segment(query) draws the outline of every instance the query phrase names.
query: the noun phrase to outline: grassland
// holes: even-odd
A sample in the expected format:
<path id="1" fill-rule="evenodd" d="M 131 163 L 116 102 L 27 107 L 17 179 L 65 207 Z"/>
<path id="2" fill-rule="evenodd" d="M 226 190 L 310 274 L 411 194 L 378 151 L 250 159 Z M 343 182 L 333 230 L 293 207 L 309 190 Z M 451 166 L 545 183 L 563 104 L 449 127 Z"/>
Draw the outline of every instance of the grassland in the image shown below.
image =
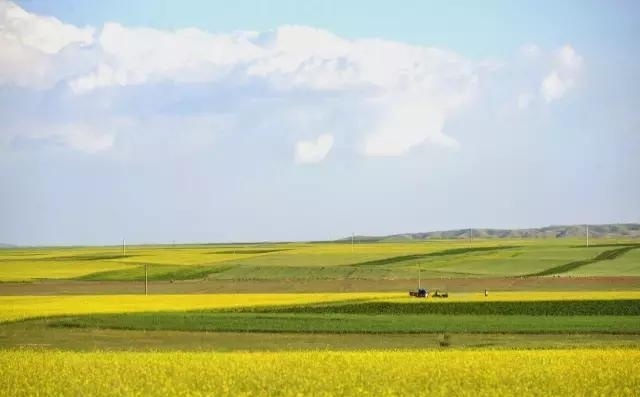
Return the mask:
<path id="1" fill-rule="evenodd" d="M 635 396 L 640 386 L 640 350 L 622 349 L 603 350 L 505 351 L 460 351 L 442 352 L 432 351 L 286 352 L 270 353 L 266 352 L 200 353 L 189 352 L 151 353 L 123 352 L 95 352 L 85 353 L 23 350 L 3 352 L 0 356 L 0 390 L 11 390 L 13 396 L 48 395 L 119 396 L 124 395 L 214 395 L 218 396 L 265 395 L 299 396 L 304 395 L 350 395 L 373 396 L 409 395 L 418 392 L 431 396 L 487 396 L 595 395 Z"/>

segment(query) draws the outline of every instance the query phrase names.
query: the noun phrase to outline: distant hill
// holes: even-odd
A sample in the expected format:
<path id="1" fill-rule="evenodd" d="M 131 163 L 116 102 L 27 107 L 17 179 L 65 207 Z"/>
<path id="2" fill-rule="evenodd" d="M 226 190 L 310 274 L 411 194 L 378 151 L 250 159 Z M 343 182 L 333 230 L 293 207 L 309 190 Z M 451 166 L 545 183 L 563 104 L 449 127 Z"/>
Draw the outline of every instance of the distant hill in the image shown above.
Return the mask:
<path id="1" fill-rule="evenodd" d="M 475 238 L 558 238 L 581 237 L 586 235 L 586 226 L 589 226 L 589 235 L 593 238 L 640 238 L 640 224 L 636 223 L 629 224 L 576 225 L 568 225 L 550 226 L 538 228 L 516 229 L 494 229 L 486 228 L 458 229 L 454 230 L 398 234 L 383 236 L 355 236 L 356 241 L 387 241 L 410 240 L 447 239 L 466 239 L 471 235 Z M 338 241 L 350 241 L 352 237 L 347 237 Z"/>
<path id="2" fill-rule="evenodd" d="M 7 244 L 0 243 L 0 248 L 13 248 L 17 247 L 15 245 Z"/>

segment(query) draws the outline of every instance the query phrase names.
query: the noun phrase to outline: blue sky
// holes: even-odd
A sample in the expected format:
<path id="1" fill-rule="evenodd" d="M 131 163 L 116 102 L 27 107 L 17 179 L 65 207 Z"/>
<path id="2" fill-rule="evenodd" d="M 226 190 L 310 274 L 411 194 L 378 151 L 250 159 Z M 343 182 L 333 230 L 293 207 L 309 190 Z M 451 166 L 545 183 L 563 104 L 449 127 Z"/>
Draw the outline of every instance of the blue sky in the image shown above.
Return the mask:
<path id="1" fill-rule="evenodd" d="M 472 56 L 507 56 L 524 43 L 534 42 L 542 46 L 552 46 L 567 42 L 584 49 L 594 47 L 611 53 L 632 45 L 638 28 L 637 18 L 640 6 L 636 1 L 598 1 L 580 0 L 559 2 L 546 0 L 538 1 L 418 1 L 314 0 L 306 1 L 286 0 L 261 1 L 247 0 L 234 1 L 231 7 L 227 1 L 188 0 L 184 1 L 156 0 L 112 0 L 107 2 L 76 0 L 27 0 L 17 2 L 27 10 L 45 15 L 52 15 L 72 24 L 99 26 L 109 21 L 117 21 L 128 26 L 150 26 L 162 29 L 174 29 L 184 27 L 196 27 L 212 32 L 228 32 L 236 30 L 257 30 L 262 31 L 289 24 L 307 25 L 328 30 L 347 38 L 377 37 L 421 45 L 442 46 Z"/>
<path id="2" fill-rule="evenodd" d="M 111 244 L 125 236 L 131 243 L 332 239 L 352 234 L 383 234 L 469 227 L 524 227 L 574 223 L 636 222 L 640 220 L 640 90 L 638 45 L 640 12 L 638 2 L 408 2 L 254 1 L 224 2 L 36 0 L 0 3 L 0 184 L 2 188 L 0 242 L 20 244 Z"/>

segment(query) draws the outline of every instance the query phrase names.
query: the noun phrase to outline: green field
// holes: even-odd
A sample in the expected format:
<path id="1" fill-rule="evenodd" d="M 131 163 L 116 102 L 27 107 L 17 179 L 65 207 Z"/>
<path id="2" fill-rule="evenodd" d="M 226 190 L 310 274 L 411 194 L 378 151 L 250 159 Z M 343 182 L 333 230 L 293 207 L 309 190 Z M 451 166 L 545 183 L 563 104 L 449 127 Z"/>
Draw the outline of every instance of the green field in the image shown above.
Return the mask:
<path id="1" fill-rule="evenodd" d="M 153 331 L 241 332 L 353 333 L 527 333 L 531 334 L 548 333 L 585 333 L 640 334 L 640 299 L 579 300 L 479 301 L 470 298 L 466 301 L 440 302 L 411 301 L 385 298 L 365 299 L 361 298 L 344 301 L 332 299 L 319 302 L 289 305 L 284 302 L 275 306 L 251 306 L 250 302 L 242 306 L 233 306 L 211 310 L 137 312 L 92 314 L 52 317 L 42 320 L 32 320 L 34 324 L 48 327 L 140 330 Z"/>
<path id="2" fill-rule="evenodd" d="M 144 313 L 142 314 L 106 314 L 64 318 L 46 322 L 48 327 L 80 327 L 104 329 L 161 330 L 215 332 L 304 332 L 327 333 L 521 333 L 535 334 L 540 333 L 585 333 L 640 334 L 640 323 L 637 317 L 615 316 L 569 316 L 557 317 L 553 316 L 501 315 L 450 315 L 446 314 L 418 315 L 405 314 L 401 315 L 325 314 L 293 313 L 225 313 Z"/>

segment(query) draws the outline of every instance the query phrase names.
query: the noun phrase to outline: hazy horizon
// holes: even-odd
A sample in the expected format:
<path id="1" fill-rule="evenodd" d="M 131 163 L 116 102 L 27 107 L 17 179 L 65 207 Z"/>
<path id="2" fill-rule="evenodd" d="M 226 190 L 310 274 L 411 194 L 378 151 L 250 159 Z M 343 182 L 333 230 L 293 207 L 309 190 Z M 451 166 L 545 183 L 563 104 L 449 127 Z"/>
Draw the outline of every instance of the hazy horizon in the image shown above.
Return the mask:
<path id="1" fill-rule="evenodd" d="M 486 2 L 468 5 L 429 2 L 239 1 L 232 8 L 226 2 L 86 1 L 0 1 L 0 243 L 28 246 L 65 245 L 118 245 L 123 237 L 132 244 L 161 244 L 203 242 L 318 241 L 357 235 L 384 235 L 473 228 L 523 229 L 556 225 L 635 223 L 640 222 L 640 44 L 640 3 L 631 1 L 601 2 Z"/>
<path id="2" fill-rule="evenodd" d="M 99 244 L 60 244 L 38 245 L 23 245 L 0 241 L 0 246 L 5 245 L 13 247 L 46 247 L 95 246 L 118 247 L 123 245 L 124 242 L 126 246 L 161 245 L 161 246 L 180 245 L 222 245 L 255 244 L 290 243 L 325 243 L 347 241 L 352 237 L 351 233 L 339 237 L 316 240 L 271 240 L 267 239 L 263 240 L 239 241 L 176 241 L 178 240 L 164 242 L 158 241 L 134 241 L 122 240 Z M 542 226 L 538 226 L 514 228 L 504 228 L 482 227 L 464 228 L 440 230 L 428 230 L 401 232 L 395 232 L 381 235 L 363 234 L 353 234 L 356 244 L 359 238 L 371 238 L 397 236 L 426 233 L 443 233 L 462 230 L 507 230 L 511 231 L 528 230 L 533 230 L 554 227 L 595 227 L 609 225 L 638 225 L 638 222 L 616 222 L 618 223 L 596 224 L 580 224 L 564 225 L 554 224 Z M 580 238 L 579 236 L 559 237 L 562 238 Z M 546 238 L 552 237 L 529 237 L 533 239 Z M 437 238 L 430 238 L 423 241 L 432 240 L 440 240 Z M 490 237 L 498 239 L 502 237 Z"/>

